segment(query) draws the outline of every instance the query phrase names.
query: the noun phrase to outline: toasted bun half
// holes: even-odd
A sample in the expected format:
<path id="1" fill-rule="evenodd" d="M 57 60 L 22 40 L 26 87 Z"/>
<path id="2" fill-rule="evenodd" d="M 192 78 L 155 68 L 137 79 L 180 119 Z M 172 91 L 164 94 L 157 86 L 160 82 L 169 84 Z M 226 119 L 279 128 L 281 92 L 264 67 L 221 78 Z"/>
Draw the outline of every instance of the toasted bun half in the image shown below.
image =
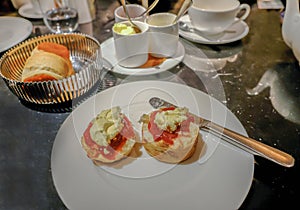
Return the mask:
<path id="1" fill-rule="evenodd" d="M 88 157 L 95 163 L 99 162 L 102 163 L 112 163 L 122 159 L 128 156 L 132 150 L 136 142 L 136 136 L 133 128 L 131 123 L 127 117 L 123 113 L 119 116 L 122 122 L 122 126 L 119 132 L 113 137 L 105 142 L 100 143 L 93 139 L 93 136 L 102 135 L 102 131 L 100 130 L 96 131 L 92 128 L 96 118 L 91 121 L 85 131 L 81 138 L 81 143 L 83 148 L 86 152 Z"/>
<path id="2" fill-rule="evenodd" d="M 32 52 L 30 57 L 26 61 L 22 74 L 21 80 L 24 82 L 44 81 L 51 80 L 57 80 L 65 78 L 75 73 L 74 68 L 73 70 L 72 64 L 69 58 L 69 53 L 68 49 L 64 46 L 59 44 L 45 42 L 47 43 L 42 43 L 37 46 Z"/>
<path id="3" fill-rule="evenodd" d="M 192 122 L 192 121 L 188 123 L 188 129 L 180 129 L 180 125 L 175 132 L 170 133 L 167 131 L 160 131 L 165 133 L 161 135 L 153 134 L 153 130 L 152 133 L 149 128 L 149 123 L 152 123 L 150 115 L 154 113 L 151 113 L 145 117 L 142 126 L 142 135 L 143 143 L 144 147 L 148 154 L 160 161 L 168 163 L 179 163 L 190 158 L 194 154 L 197 144 L 199 136 L 199 126 Z"/>
<path id="4" fill-rule="evenodd" d="M 46 52 L 38 52 L 40 53 L 35 53 L 28 58 L 25 64 L 24 69 L 22 75 L 22 81 L 26 82 L 31 81 L 43 81 L 47 76 L 47 80 L 57 80 L 62 79 L 68 76 L 68 65 L 66 61 L 61 57 L 55 54 Z"/>

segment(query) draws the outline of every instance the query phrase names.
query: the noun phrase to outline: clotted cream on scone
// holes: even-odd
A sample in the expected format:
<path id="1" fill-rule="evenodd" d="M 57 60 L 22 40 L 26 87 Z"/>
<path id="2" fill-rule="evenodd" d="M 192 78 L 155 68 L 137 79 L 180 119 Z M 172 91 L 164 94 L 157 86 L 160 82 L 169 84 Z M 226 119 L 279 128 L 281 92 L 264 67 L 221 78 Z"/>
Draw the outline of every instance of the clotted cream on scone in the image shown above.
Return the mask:
<path id="1" fill-rule="evenodd" d="M 152 112 L 147 115 L 143 115 L 141 119 L 142 123 L 142 135 L 143 143 L 144 147 L 149 154 L 160 161 L 170 163 L 178 163 L 183 161 L 187 159 L 193 155 L 195 151 L 198 140 L 199 130 L 199 126 L 194 123 L 194 119 L 192 115 L 190 115 L 187 108 L 163 107 L 159 109 Z"/>
<path id="2" fill-rule="evenodd" d="M 87 156 L 95 162 L 99 161 L 105 163 L 111 163 L 126 157 L 129 155 L 136 142 L 136 138 L 134 130 L 132 125 L 128 118 L 122 113 L 120 107 L 117 106 L 112 108 L 101 111 L 89 124 L 85 130 L 82 136 L 81 140 L 82 146 L 87 153 Z"/>

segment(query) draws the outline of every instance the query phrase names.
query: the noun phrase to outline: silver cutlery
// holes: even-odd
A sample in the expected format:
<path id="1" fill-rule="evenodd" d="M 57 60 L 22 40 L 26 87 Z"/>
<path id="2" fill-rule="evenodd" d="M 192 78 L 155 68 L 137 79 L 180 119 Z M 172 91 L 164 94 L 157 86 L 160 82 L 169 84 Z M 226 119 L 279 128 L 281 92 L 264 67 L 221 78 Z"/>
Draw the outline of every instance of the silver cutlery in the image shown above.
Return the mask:
<path id="1" fill-rule="evenodd" d="M 159 1 L 160 0 L 155 0 L 141 15 L 138 16 L 142 16 L 149 13 L 151 11 L 152 11 Z"/>
<path id="2" fill-rule="evenodd" d="M 212 41 L 220 41 L 220 40 L 213 37 L 208 36 L 203 33 L 204 32 L 199 31 L 193 27 L 190 26 L 186 23 L 182 21 L 179 21 L 178 24 L 180 30 L 192 33 L 194 33 L 198 35 L 207 40 Z"/>
<path id="3" fill-rule="evenodd" d="M 192 4 L 192 0 L 185 0 L 182 5 L 174 21 L 173 21 L 174 23 L 178 21 L 186 12 L 188 9 Z"/>
<path id="4" fill-rule="evenodd" d="M 196 34 L 205 39 L 210 41 L 219 42 L 221 41 L 221 37 L 225 35 L 223 34 L 230 33 L 236 33 L 236 31 L 234 30 L 225 30 L 224 32 L 217 34 L 212 35 L 208 35 L 197 29 L 193 27 L 188 25 L 187 23 L 183 21 L 180 21 L 178 22 L 180 30 L 185 31 L 187 32 Z"/>
<path id="5" fill-rule="evenodd" d="M 135 31 L 136 33 L 140 33 L 142 30 L 138 27 L 140 26 L 138 26 L 132 21 L 127 9 L 126 5 L 126 1 L 124 0 L 122 0 L 120 1 L 123 7 L 125 13 L 128 19 L 128 20 Z"/>

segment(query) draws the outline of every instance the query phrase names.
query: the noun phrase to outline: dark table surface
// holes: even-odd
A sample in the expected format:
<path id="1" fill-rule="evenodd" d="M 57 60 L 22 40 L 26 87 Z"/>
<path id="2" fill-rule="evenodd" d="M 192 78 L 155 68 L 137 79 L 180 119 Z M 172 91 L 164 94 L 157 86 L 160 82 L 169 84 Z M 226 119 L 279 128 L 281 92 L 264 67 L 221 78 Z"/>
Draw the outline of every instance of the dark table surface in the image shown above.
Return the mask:
<path id="1" fill-rule="evenodd" d="M 255 167 L 252 185 L 250 190 L 240 209 L 246 210 L 255 209 L 299 209 L 300 183 L 300 168 L 299 164 L 300 150 L 300 72 L 299 66 L 292 52 L 285 44 L 282 38 L 281 31 L 280 12 L 276 10 L 259 10 L 253 3 L 251 14 L 245 21 L 250 29 L 248 35 L 241 40 L 223 45 L 211 45 L 195 44 L 185 41 L 188 45 L 200 49 L 211 60 L 209 64 L 198 67 L 202 71 L 195 71 L 184 61 L 174 68 L 181 69 L 176 73 L 188 85 L 206 92 L 219 100 L 231 110 L 242 123 L 250 137 L 289 153 L 295 158 L 295 165 L 291 168 L 285 168 L 260 157 L 255 156 Z M 0 87 L 0 209 L 66 209 L 58 194 L 53 183 L 50 164 L 52 146 L 58 129 L 71 112 L 54 113 L 38 110 L 21 102 L 10 91 L 1 79 Z M 92 35 L 102 42 L 111 37 L 111 27 L 113 23 L 113 10 L 119 2 L 99 0 L 95 2 L 97 12 L 96 17 L 92 24 Z M 222 91 L 210 86 L 215 84 L 205 81 L 212 81 L 217 78 L 221 80 Z M 123 78 L 112 74 L 107 76 L 115 78 L 115 85 L 121 82 Z M 256 86 L 261 81 L 255 95 L 246 92 Z M 33 24 L 43 29 L 41 20 L 32 20 Z M 203 79 L 202 83 L 193 79 L 194 74 Z M 109 84 L 103 83 L 99 90 L 109 88 Z M 220 61 L 221 56 L 227 59 Z M 31 37 L 37 35 L 33 32 Z"/>

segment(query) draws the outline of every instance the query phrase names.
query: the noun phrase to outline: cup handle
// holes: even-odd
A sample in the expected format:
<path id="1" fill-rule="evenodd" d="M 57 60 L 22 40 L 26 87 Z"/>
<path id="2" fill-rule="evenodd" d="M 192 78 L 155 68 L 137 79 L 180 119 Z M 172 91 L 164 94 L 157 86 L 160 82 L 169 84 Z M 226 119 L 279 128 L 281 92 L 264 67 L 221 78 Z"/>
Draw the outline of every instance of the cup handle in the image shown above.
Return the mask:
<path id="1" fill-rule="evenodd" d="M 249 5 L 247 4 L 241 4 L 239 7 L 239 12 L 243 10 L 245 10 L 245 13 L 238 19 L 241 20 L 245 20 L 248 16 L 250 13 L 251 9 Z"/>

